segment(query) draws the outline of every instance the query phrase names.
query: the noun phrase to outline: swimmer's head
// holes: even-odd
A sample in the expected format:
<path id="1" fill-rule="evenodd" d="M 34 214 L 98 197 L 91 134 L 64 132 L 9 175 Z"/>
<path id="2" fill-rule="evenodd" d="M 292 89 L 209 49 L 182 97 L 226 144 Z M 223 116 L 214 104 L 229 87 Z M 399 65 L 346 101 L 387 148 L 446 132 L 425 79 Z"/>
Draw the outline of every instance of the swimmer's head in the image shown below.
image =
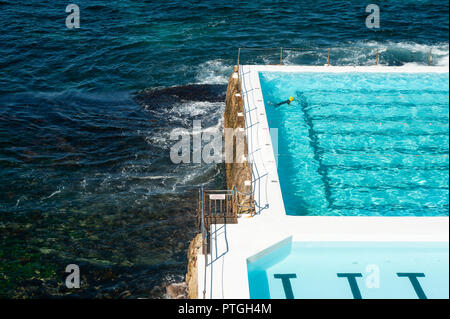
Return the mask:
<path id="1" fill-rule="evenodd" d="M 289 101 L 291 102 L 295 99 L 292 97 L 293 96 L 289 97 Z"/>

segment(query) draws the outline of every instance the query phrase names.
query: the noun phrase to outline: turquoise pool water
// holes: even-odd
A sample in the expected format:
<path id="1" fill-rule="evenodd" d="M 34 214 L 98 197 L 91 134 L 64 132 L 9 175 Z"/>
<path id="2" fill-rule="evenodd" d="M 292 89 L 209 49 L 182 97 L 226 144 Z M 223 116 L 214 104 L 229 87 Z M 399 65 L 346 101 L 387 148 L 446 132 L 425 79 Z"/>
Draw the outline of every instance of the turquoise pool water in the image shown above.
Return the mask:
<path id="1" fill-rule="evenodd" d="M 278 142 L 272 136 L 272 142 L 278 144 L 278 173 L 284 202 L 287 214 L 294 215 L 395 216 L 449 216 L 449 74 L 428 73 L 424 74 L 400 73 L 303 73 L 259 72 L 260 80 L 270 128 L 278 128 Z M 292 96 L 296 99 L 289 105 L 275 106 L 278 102 L 285 100 Z"/>
<path id="2" fill-rule="evenodd" d="M 325 299 L 386 299 L 449 298 L 449 250 L 448 243 L 408 243 L 388 242 L 384 243 L 340 242 L 290 242 L 257 259 L 248 261 L 248 274 L 250 293 L 250 297 L 254 299 L 283 299 L 287 298 L 304 299 L 312 298 Z"/>

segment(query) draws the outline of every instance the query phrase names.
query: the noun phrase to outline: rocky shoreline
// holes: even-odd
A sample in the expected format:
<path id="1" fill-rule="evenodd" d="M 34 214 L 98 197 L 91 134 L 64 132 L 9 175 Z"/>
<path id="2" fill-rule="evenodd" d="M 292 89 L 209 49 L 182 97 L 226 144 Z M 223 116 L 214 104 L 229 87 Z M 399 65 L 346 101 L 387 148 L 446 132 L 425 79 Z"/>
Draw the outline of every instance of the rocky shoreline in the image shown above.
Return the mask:
<path id="1" fill-rule="evenodd" d="M 195 299 L 199 298 L 198 281 L 197 256 L 201 253 L 202 243 L 202 233 L 196 235 L 190 243 L 187 256 L 187 262 L 188 262 L 186 278 L 185 282 L 173 283 L 167 286 L 166 291 L 167 297 L 173 299 Z M 224 114 L 224 128 L 245 129 L 245 125 L 243 103 L 241 96 L 241 91 L 238 74 L 239 66 L 234 66 L 233 72 L 229 79 L 226 96 L 226 106 Z M 229 190 L 236 188 L 239 192 L 246 193 L 251 193 L 251 184 L 245 182 L 251 180 L 251 170 L 247 159 L 241 163 L 237 157 L 232 163 L 225 163 L 226 173 L 226 185 Z M 247 196 L 238 196 L 239 203 L 246 208 L 251 206 L 249 202 L 251 199 Z M 225 136 L 225 145 L 233 144 L 233 154 L 236 155 L 236 143 L 233 137 Z M 247 157 L 247 141 L 244 139 L 244 153 L 246 159 Z M 243 210 L 238 213 L 245 213 Z"/>

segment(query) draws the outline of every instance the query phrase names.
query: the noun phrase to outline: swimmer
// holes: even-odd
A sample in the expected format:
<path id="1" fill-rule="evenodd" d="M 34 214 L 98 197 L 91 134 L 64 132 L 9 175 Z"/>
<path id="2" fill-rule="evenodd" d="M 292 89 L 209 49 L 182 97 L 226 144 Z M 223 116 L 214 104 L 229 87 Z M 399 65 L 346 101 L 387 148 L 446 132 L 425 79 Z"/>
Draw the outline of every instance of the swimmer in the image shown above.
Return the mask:
<path id="1" fill-rule="evenodd" d="M 288 100 L 280 102 L 281 103 L 276 104 L 276 106 L 280 106 L 284 104 L 288 104 L 289 105 L 293 100 L 294 102 L 294 99 L 291 95 Z"/>

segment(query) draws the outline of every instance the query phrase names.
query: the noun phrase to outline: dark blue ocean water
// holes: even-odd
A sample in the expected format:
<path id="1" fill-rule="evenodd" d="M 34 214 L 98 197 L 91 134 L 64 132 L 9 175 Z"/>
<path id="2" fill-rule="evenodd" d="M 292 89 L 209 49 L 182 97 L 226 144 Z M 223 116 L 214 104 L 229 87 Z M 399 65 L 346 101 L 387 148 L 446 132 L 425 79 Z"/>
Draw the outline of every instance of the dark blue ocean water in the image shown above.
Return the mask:
<path id="1" fill-rule="evenodd" d="M 401 65 L 407 63 L 426 64 L 431 49 L 433 53 L 432 65 L 448 65 L 449 6 L 447 1 L 384 1 L 380 3 L 381 29 L 367 30 L 365 23 L 367 1 L 261 1 L 257 2 L 231 1 L 74 1 L 81 9 L 81 28 L 69 30 L 65 25 L 67 1 L 0 1 L 0 212 L 0 279 L 0 297 L 41 297 L 66 295 L 88 297 L 162 297 L 165 283 L 182 279 L 186 269 L 186 253 L 189 241 L 195 233 L 195 188 L 203 184 L 216 188 L 224 187 L 222 165 L 173 165 L 169 158 L 169 132 L 176 127 L 190 128 L 194 119 L 202 119 L 204 127 L 221 130 L 226 81 L 236 60 L 238 47 L 303 47 L 309 51 L 284 51 L 284 64 L 326 64 L 327 47 L 332 47 L 330 63 L 338 65 L 365 65 L 374 63 L 376 48 L 380 49 L 380 64 Z M 241 63 L 278 63 L 277 51 L 242 51 Z M 64 288 L 65 266 L 71 263 L 79 264 L 82 275 L 82 288 L 74 291 Z"/>

